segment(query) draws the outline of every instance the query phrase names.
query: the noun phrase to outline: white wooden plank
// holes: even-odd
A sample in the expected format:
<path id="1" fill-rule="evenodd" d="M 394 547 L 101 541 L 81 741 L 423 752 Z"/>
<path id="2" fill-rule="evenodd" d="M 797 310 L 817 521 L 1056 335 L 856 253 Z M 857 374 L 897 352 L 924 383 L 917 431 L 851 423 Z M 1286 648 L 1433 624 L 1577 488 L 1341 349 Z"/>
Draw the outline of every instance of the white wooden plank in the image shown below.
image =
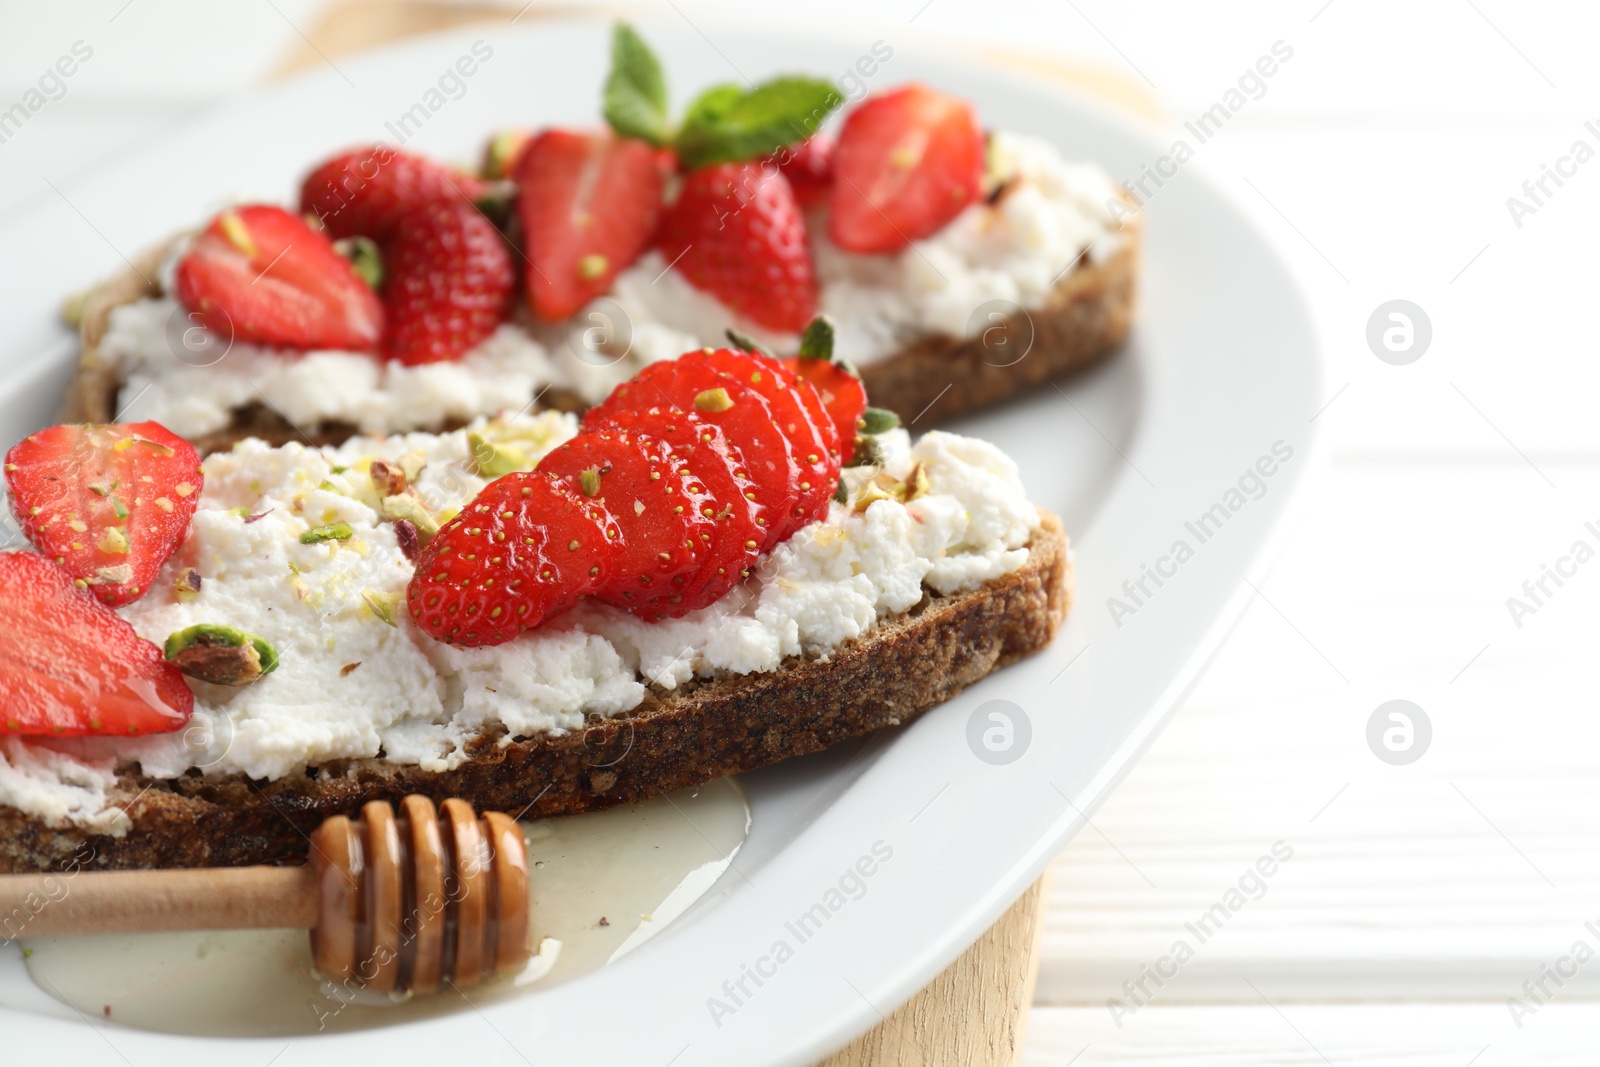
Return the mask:
<path id="1" fill-rule="evenodd" d="M 1592 710 L 1594 643 L 1600 635 L 1600 565 L 1573 578 L 1518 630 L 1504 602 L 1579 537 L 1600 549 L 1600 536 L 1583 526 L 1600 474 L 1577 464 L 1552 467 L 1568 494 L 1556 494 L 1522 464 L 1335 464 L 1276 570 L 1203 681 L 1152 750 L 1057 864 L 1046 927 L 1039 1001 L 1102 1003 L 1185 940 L 1195 955 L 1155 996 L 1156 1003 L 1250 998 L 1239 977 L 1250 974 L 1296 997 L 1508 997 L 1581 938 L 1600 953 L 1600 933 L 1584 927 L 1600 915 L 1600 830 L 1591 816 L 1600 795 L 1590 756 L 1600 735 Z M 1408 767 L 1386 766 L 1367 749 L 1365 723 L 1378 704 L 1395 697 L 1416 701 L 1431 717 L 1435 735 L 1426 757 Z M 1279 839 L 1295 853 L 1206 943 L 1184 925 L 1206 912 Z M 1581 974 L 1567 992 L 1600 993 L 1599 967 Z"/>
<path id="2" fill-rule="evenodd" d="M 1266 1000 L 1238 1006 L 1148 1007 L 1116 1027 L 1104 1007 L 1036 1008 L 1031 1012 L 1021 1063 L 1025 1067 L 1097 1067 L 1116 1064 L 1143 1067 L 1281 1067 L 1359 1063 L 1371 1067 L 1499 1067 L 1534 1063 L 1549 1067 L 1595 1063 L 1600 1005 L 1553 1002 L 1515 1026 L 1503 1004 L 1305 1005 L 1281 1001 L 1263 985 Z"/>

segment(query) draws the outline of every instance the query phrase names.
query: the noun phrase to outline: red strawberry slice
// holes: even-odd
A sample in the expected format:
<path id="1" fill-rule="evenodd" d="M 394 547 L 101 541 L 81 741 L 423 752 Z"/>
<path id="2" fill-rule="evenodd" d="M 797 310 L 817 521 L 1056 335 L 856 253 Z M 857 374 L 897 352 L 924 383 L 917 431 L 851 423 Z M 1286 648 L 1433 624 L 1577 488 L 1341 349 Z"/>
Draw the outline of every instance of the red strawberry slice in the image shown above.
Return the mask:
<path id="1" fill-rule="evenodd" d="M 402 217 L 387 245 L 383 294 L 387 332 L 383 345 L 385 357 L 410 365 L 457 359 L 489 337 L 509 313 L 515 292 L 515 273 L 510 254 L 497 228 L 470 203 L 429 204 Z"/>
<path id="2" fill-rule="evenodd" d="M 621 532 L 621 552 L 611 582 L 597 592 L 602 599 L 618 606 L 636 608 L 646 600 L 674 595 L 699 571 L 710 548 L 715 520 L 700 513 L 690 489 L 699 484 L 665 442 L 613 427 L 584 432 L 546 455 L 537 468 L 559 478 L 568 488 L 590 498 L 609 512 Z"/>
<path id="3" fill-rule="evenodd" d="M 544 322 L 561 322 L 610 288 L 613 279 L 645 250 L 660 218 L 663 181 L 672 168 L 671 155 L 640 141 L 601 132 L 547 130 L 522 149 L 517 165 L 518 209 L 530 263 L 526 276 L 529 300 L 537 317 Z"/>
<path id="4" fill-rule="evenodd" d="M 798 333 L 816 313 L 817 286 L 803 217 L 787 178 L 760 161 L 716 164 L 693 171 L 684 178 L 680 195 L 664 216 L 658 241 L 662 255 L 696 287 L 710 293 L 731 310 L 766 328 Z"/>
<path id="5" fill-rule="evenodd" d="M 487 485 L 463 511 L 444 525 L 421 553 L 407 591 L 408 610 L 419 629 L 446 643 L 473 647 L 500 644 L 570 608 L 579 599 L 600 590 L 611 580 L 621 553 L 620 532 L 602 507 L 569 489 L 547 471 L 509 473 Z"/>
<path id="6" fill-rule="evenodd" d="M 829 235 L 839 247 L 859 253 L 888 253 L 939 230 L 979 196 L 984 162 L 984 139 L 974 108 L 967 102 L 914 83 L 868 98 L 846 117 L 832 158 L 834 184 L 829 196 Z"/>
<path id="7" fill-rule="evenodd" d="M 699 359 L 750 386 L 767 399 L 778 426 L 790 443 L 795 461 L 800 468 L 799 497 L 790 520 L 796 529 L 825 515 L 838 482 L 840 468 L 832 421 L 825 419 L 826 433 L 815 423 L 805 405 L 793 374 L 778 360 L 761 354 L 732 349 L 721 349 L 711 353 L 697 353 L 685 358 Z"/>
<path id="8" fill-rule="evenodd" d="M 85 594 L 66 571 L 39 555 L 22 552 L 0 552 L 0 735 L 47 736 L 111 735 L 124 736 L 168 732 L 181 728 L 192 715 L 193 696 L 179 671 L 165 660 L 161 648 L 139 636 L 130 624 Z"/>
<path id="9" fill-rule="evenodd" d="M 616 411 L 610 424 L 637 436 L 660 439 L 670 445 L 673 455 L 684 459 L 693 475 L 687 488 L 700 513 L 715 524 L 709 536 L 702 534 L 708 550 L 698 572 L 668 597 L 647 602 L 639 612 L 647 617 L 677 617 L 715 602 L 748 574 L 758 556 L 767 534 L 759 520 L 763 508 L 753 499 L 754 487 L 747 477 L 743 458 L 721 429 L 694 414 L 665 406 L 641 411 Z"/>
<path id="10" fill-rule="evenodd" d="M 118 606 L 132 602 L 148 590 L 158 571 L 184 540 L 204 482 L 195 447 L 155 422 L 131 424 L 61 425 L 30 435 L 6 453 L 5 473 L 15 514 L 25 535 L 41 552 L 106 604 Z"/>
<path id="11" fill-rule="evenodd" d="M 801 473 L 788 438 L 778 426 L 766 398 L 753 388 L 705 363 L 698 352 L 647 366 L 628 384 L 613 391 L 612 395 L 585 415 L 585 427 L 601 424 L 617 411 L 665 404 L 678 410 L 695 412 L 698 417 L 721 428 L 745 461 L 755 500 L 764 508 L 758 521 L 766 531 L 762 548 L 771 548 L 799 527 L 790 521 L 800 498 Z"/>
<path id="12" fill-rule="evenodd" d="M 329 238 L 287 211 L 268 205 L 248 205 L 224 211 L 201 233 L 176 269 L 176 298 L 212 333 L 226 339 L 303 349 L 319 348 L 364 351 L 376 348 L 382 331 L 383 311 L 377 296 L 334 249 Z"/>
<path id="13" fill-rule="evenodd" d="M 860 378 L 844 365 L 830 360 L 799 357 L 790 357 L 784 361 L 785 365 L 802 382 L 810 385 L 831 419 L 839 442 L 841 464 L 848 464 L 852 459 L 858 423 L 867 406 L 867 396 Z"/>
<path id="14" fill-rule="evenodd" d="M 433 160 L 382 145 L 370 145 L 346 151 L 322 163 L 307 176 L 301 187 L 300 212 L 316 216 L 333 237 L 366 236 L 380 242 L 387 239 L 406 212 L 433 203 L 473 203 L 486 193 L 486 183 Z"/>
<path id="15" fill-rule="evenodd" d="M 788 146 L 775 152 L 770 158 L 777 162 L 783 175 L 788 179 L 797 202 L 802 209 L 808 209 L 826 201 L 833 183 L 832 157 L 836 142 L 834 137 L 826 132 L 818 132 L 799 144 Z"/>

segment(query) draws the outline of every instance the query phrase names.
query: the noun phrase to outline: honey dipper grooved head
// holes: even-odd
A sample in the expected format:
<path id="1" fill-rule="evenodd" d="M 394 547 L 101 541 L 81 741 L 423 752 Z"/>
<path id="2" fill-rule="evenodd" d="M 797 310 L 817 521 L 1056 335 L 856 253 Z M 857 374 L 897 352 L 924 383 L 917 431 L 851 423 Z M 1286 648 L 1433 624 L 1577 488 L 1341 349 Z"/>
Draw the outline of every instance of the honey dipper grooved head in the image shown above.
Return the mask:
<path id="1" fill-rule="evenodd" d="M 519 967 L 530 957 L 529 875 L 523 838 L 515 821 L 498 812 L 478 817 L 464 800 L 448 799 L 437 809 L 429 798 L 413 794 L 404 799 L 398 813 L 385 801 L 368 802 L 357 821 L 341 816 L 326 820 L 311 836 L 311 860 L 318 888 L 318 922 L 310 933 L 314 965 L 321 976 L 377 993 L 403 992 L 430 993 L 447 981 L 460 988 Z"/>

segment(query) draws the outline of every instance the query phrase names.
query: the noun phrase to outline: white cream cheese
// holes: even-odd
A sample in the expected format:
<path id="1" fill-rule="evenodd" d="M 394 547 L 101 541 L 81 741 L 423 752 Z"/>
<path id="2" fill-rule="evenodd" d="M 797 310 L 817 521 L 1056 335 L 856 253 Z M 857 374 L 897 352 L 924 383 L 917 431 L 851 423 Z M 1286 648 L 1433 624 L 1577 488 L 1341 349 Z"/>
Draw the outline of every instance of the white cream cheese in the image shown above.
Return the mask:
<path id="1" fill-rule="evenodd" d="M 904 479 L 920 464 L 928 490 L 908 503 L 878 498 L 862 511 L 835 502 L 825 520 L 801 530 L 764 559 L 755 576 L 717 603 L 678 620 L 649 623 L 616 609 L 587 604 L 504 645 L 481 648 L 451 648 L 416 630 L 404 608 L 404 591 L 414 569 L 402 554 L 367 471 L 374 457 L 421 469 L 414 483 L 429 509 L 448 518 L 486 484 L 469 466 L 468 432 L 355 438 L 339 448 L 271 447 L 253 439 L 204 460 L 205 487 L 187 540 L 144 597 L 119 612 L 154 643 L 197 622 L 229 625 L 260 635 L 278 649 L 280 666 L 251 685 L 231 689 L 194 681 L 196 718 L 183 732 L 140 738 L 0 742 L 0 802 L 54 821 L 114 825 L 115 811 L 104 809 L 114 770 L 134 763 L 154 777 L 175 777 L 191 770 L 274 779 L 335 759 L 376 756 L 438 772 L 460 765 L 470 739 L 502 725 L 512 738 L 579 728 L 588 715 L 610 716 L 639 706 L 649 683 L 670 690 L 694 678 L 776 670 L 787 655 L 827 653 L 920 600 L 924 585 L 944 594 L 969 589 L 1021 566 L 1038 519 L 1011 460 L 989 443 L 932 431 L 913 446 L 903 429 L 882 435 L 884 467 L 846 472 L 853 492 L 878 473 Z M 515 441 L 531 463 L 577 431 L 573 416 L 547 413 L 493 423 L 486 431 Z M 301 544 L 302 532 L 338 521 L 350 525 L 349 540 Z M 174 580 L 190 566 L 203 576 L 199 595 L 178 600 Z"/>
<path id="2" fill-rule="evenodd" d="M 246 344 L 200 346 L 204 338 L 169 297 L 140 300 L 114 310 L 101 350 L 122 369 L 118 406 L 127 419 L 154 419 L 186 438 L 225 429 L 238 409 L 254 404 L 271 406 L 297 427 L 344 421 L 367 433 L 399 432 L 525 408 L 546 386 L 561 387 L 595 403 L 645 364 L 722 342 L 730 326 L 779 352 L 794 351 L 798 338 L 757 328 L 693 285 L 657 252 L 649 252 L 617 277 L 612 293 L 580 311 L 565 330 L 510 323 L 459 361 L 415 367 L 380 362 L 370 355 L 331 351 L 293 353 Z M 1056 281 L 1083 258 L 1093 262 L 1113 254 L 1122 238 L 1110 209 L 1118 190 L 1103 168 L 1067 162 L 1043 139 L 997 132 L 990 143 L 991 167 L 1007 184 L 997 203 L 975 202 L 937 233 L 889 256 L 843 253 L 827 239 L 825 213 L 814 212 L 808 222 L 823 311 L 833 317 L 838 329 L 836 355 L 859 364 L 880 360 L 927 336 L 971 337 L 993 324 L 985 310 L 1035 309 L 1045 303 Z"/>

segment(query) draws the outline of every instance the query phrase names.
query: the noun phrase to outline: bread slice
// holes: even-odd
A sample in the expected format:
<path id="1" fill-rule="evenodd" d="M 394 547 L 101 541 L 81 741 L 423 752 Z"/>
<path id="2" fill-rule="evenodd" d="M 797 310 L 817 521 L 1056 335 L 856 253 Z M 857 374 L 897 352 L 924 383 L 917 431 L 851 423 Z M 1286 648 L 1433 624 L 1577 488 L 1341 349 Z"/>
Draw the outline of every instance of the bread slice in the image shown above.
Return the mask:
<path id="1" fill-rule="evenodd" d="M 922 602 L 825 658 L 794 657 L 772 673 L 722 677 L 653 696 L 633 712 L 594 721 L 583 730 L 510 741 L 492 734 L 477 739 L 466 762 L 450 772 L 434 773 L 376 758 L 342 761 L 269 782 L 197 773 L 167 781 L 125 773 L 116 784 L 110 803 L 124 809 L 131 826 L 121 837 L 50 825 L 14 808 L 0 807 L 0 873 L 52 869 L 75 855 L 93 857 L 86 866 L 110 868 L 225 866 L 296 861 L 304 857 L 308 833 L 328 816 L 353 813 L 368 800 L 396 801 L 410 793 L 465 798 L 480 809 L 504 811 L 525 818 L 573 814 L 639 800 L 808 753 L 884 727 L 905 724 L 1000 667 L 1043 649 L 1055 637 L 1072 596 L 1072 564 L 1061 522 L 1043 511 L 1024 566 L 969 592 L 944 596 L 925 591 Z"/>
<path id="2" fill-rule="evenodd" d="M 1027 345 L 1026 355 L 1014 361 L 987 349 L 982 336 L 970 339 L 930 335 L 893 355 L 859 368 L 873 405 L 894 411 L 922 428 L 998 402 L 1018 392 L 1086 366 L 1112 353 L 1126 337 L 1134 315 L 1141 240 L 1140 218 L 1134 215 L 1122 225 L 1119 249 L 1103 261 L 1082 261 L 1058 281 L 1042 308 L 1015 314 L 1005 321 L 1007 343 Z M 115 422 L 120 381 L 118 367 L 100 351 L 114 307 L 160 294 L 155 279 L 162 261 L 179 238 L 141 254 L 128 268 L 86 294 L 75 310 L 82 353 L 59 420 L 63 422 Z M 257 404 L 238 412 L 233 425 L 194 440 L 202 454 L 225 450 L 244 438 L 257 437 L 277 446 L 295 440 L 312 445 L 339 444 L 357 432 L 353 425 L 328 423 L 296 428 L 268 406 Z M 541 396 L 539 407 L 580 412 L 586 405 L 574 394 L 552 389 Z M 437 432 L 460 428 L 457 423 L 413 429 Z"/>

